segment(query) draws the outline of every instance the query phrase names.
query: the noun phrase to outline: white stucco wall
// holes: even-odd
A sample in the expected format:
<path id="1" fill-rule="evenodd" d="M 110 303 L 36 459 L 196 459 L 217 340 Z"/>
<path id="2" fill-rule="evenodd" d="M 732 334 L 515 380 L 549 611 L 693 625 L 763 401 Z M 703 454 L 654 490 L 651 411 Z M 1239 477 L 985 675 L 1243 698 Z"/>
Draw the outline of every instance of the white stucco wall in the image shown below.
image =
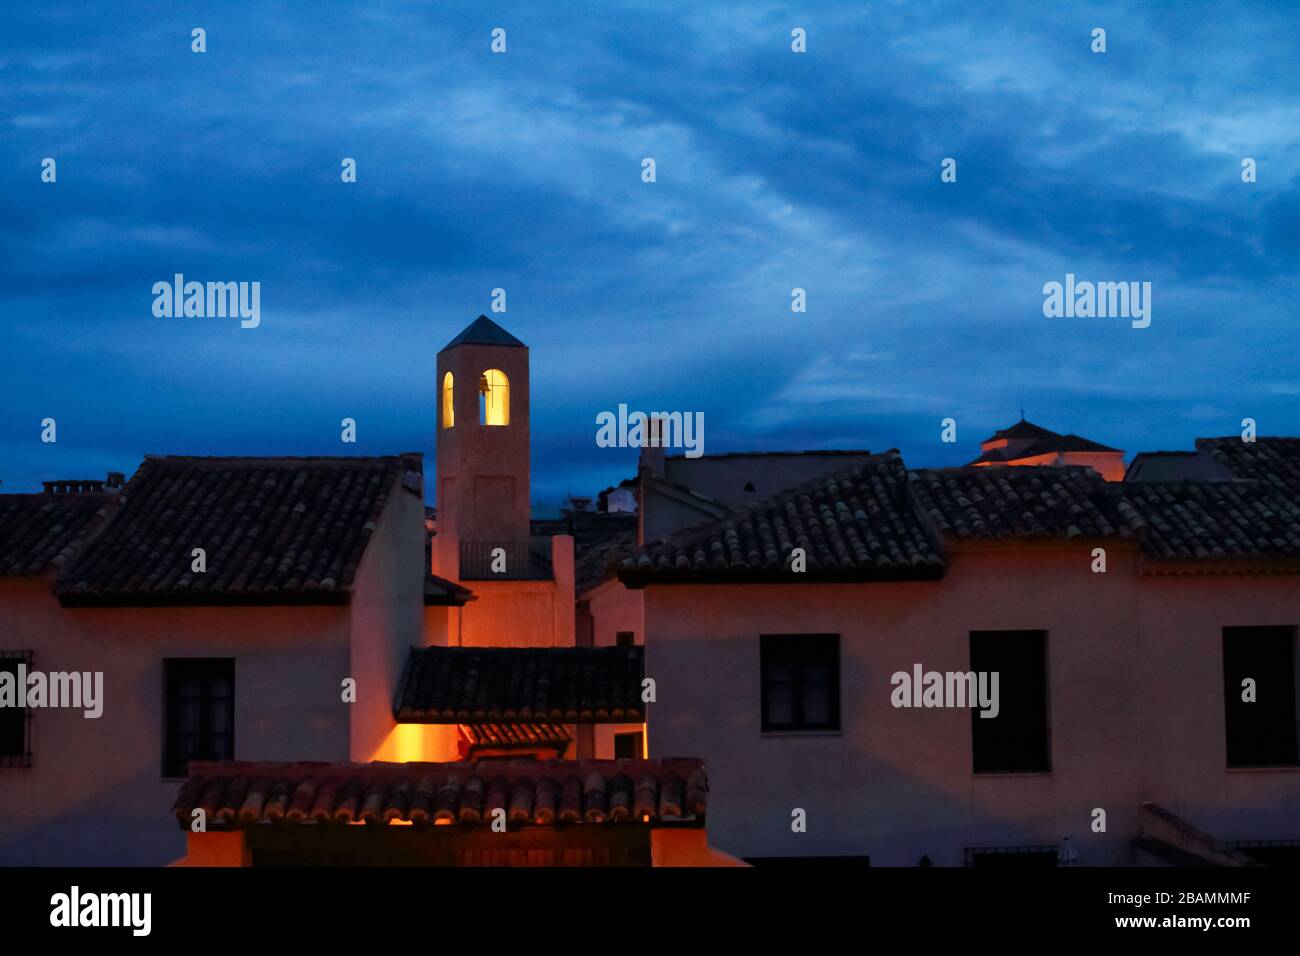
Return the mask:
<path id="1" fill-rule="evenodd" d="M 349 608 L 351 644 L 349 669 L 337 679 L 350 676 L 357 681 L 357 702 L 350 707 L 351 760 L 398 759 L 402 748 L 396 746 L 392 708 L 411 648 L 424 646 L 425 610 L 422 597 L 426 566 L 423 497 L 398 485 L 391 494 L 355 577 L 352 601 Z"/>
<path id="2" fill-rule="evenodd" d="M 355 577 L 351 604 L 319 607 L 61 608 L 51 593 L 51 579 L 0 579 L 0 649 L 34 651 L 33 669 L 104 671 L 104 716 L 88 721 L 79 712 L 39 710 L 32 724 L 33 768 L 0 768 L 0 865 L 158 865 L 182 856 L 185 838 L 168 813 L 182 780 L 162 778 L 163 660 L 172 657 L 229 657 L 235 660 L 235 758 L 242 760 L 362 760 L 387 757 L 399 750 L 391 704 L 410 647 L 423 643 L 424 528 L 422 499 L 396 484 Z M 357 680 L 357 703 L 342 701 L 342 681 L 349 676 Z"/>
<path id="3" fill-rule="evenodd" d="M 941 582 L 855 585 L 663 586 L 646 588 L 647 675 L 657 680 L 658 701 L 649 714 L 651 756 L 703 756 L 710 774 L 709 842 L 740 856 L 869 854 L 874 865 L 914 865 L 924 853 L 937 865 L 960 865 L 965 847 L 1055 844 L 1068 834 L 1084 865 L 1128 864 L 1141 801 L 1155 800 L 1223 839 L 1300 837 L 1300 770 L 1230 771 L 1224 768 L 1221 627 L 1255 623 L 1300 624 L 1300 592 L 1294 577 L 1159 579 L 1136 576 L 1136 554 L 1110 547 L 1107 574 L 1091 573 L 1090 545 L 1025 551 L 960 551 Z M 968 670 L 971 630 L 1042 629 L 1047 631 L 1052 772 L 1045 774 L 975 776 L 972 771 L 971 716 L 966 709 L 895 709 L 890 702 L 890 674 L 921 662 L 927 670 Z M 760 729 L 759 634 L 837 632 L 841 634 L 841 733 L 764 735 Z M 1107 810 L 1107 833 L 1091 833 L 1092 809 Z M 807 833 L 791 832 L 793 809 L 807 810 Z"/>
<path id="4" fill-rule="evenodd" d="M 588 592 L 589 612 L 593 621 L 593 646 L 616 646 L 618 632 L 629 631 L 634 632 L 636 645 L 644 644 L 644 591 L 625 587 L 617 578 L 611 578 Z"/>
<path id="5" fill-rule="evenodd" d="M 1300 625 L 1300 577 L 1280 576 L 1143 577 L 1139 591 L 1139 614 L 1144 671 L 1138 701 L 1142 716 L 1141 758 L 1144 799 L 1152 800 L 1223 840 L 1300 839 L 1300 768 L 1227 769 L 1223 690 L 1222 627 Z"/>
<path id="6" fill-rule="evenodd" d="M 0 769 L 0 865 L 124 865 L 168 863 L 184 854 L 185 842 L 169 811 L 182 781 L 162 778 L 163 659 L 171 657 L 232 657 L 235 661 L 235 756 L 245 760 L 347 760 L 349 712 L 340 699 L 339 680 L 348 667 L 348 611 L 347 607 L 63 609 L 51 595 L 49 580 L 0 579 L 0 648 L 34 651 L 33 668 L 42 671 L 104 671 L 103 716 L 85 720 L 80 711 L 37 710 L 32 721 L 33 767 Z"/>

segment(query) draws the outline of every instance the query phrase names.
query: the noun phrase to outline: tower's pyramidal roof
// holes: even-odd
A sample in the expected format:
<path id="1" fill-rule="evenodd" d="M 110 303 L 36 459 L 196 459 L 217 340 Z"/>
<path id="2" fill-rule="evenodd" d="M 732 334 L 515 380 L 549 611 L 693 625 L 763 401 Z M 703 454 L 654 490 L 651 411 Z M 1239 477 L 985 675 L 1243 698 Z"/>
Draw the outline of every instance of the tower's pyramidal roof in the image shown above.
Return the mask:
<path id="1" fill-rule="evenodd" d="M 443 351 L 452 347 L 464 344 L 527 347 L 521 341 L 485 315 L 481 315 L 468 326 L 444 347 Z"/>

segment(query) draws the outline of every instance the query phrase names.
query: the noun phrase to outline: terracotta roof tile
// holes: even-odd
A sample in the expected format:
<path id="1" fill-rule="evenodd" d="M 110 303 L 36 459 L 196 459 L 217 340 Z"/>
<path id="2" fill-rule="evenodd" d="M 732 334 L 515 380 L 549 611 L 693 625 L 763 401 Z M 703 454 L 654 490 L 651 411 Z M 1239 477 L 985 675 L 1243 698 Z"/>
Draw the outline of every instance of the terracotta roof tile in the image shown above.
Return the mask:
<path id="1" fill-rule="evenodd" d="M 650 824 L 689 819 L 702 823 L 707 812 L 708 786 L 703 761 L 687 758 L 574 761 L 492 760 L 455 763 L 269 763 L 247 762 L 195 763 L 171 810 L 182 828 L 189 829 L 194 809 L 204 809 L 209 829 L 228 829 L 269 822 L 286 824 L 359 823 L 382 825 L 396 822 L 420 825 L 443 823 L 490 824 L 495 809 L 504 809 L 512 824 L 635 823 Z"/>
<path id="2" fill-rule="evenodd" d="M 542 744 L 569 743 L 572 738 L 564 726 L 552 723 L 540 722 L 533 723 L 495 724 L 496 723 L 462 725 L 462 731 L 472 744 L 490 746 L 534 746 Z"/>
<path id="3" fill-rule="evenodd" d="M 873 534 L 886 542 L 899 540 L 899 534 L 885 535 L 879 529 L 904 529 L 928 522 L 943 542 L 965 539 L 1137 538 L 1153 569 L 1161 565 L 1182 566 L 1183 571 L 1294 570 L 1300 567 L 1300 518 L 1300 438 L 1262 437 L 1251 443 L 1234 437 L 1199 439 L 1196 444 L 1209 466 L 1187 473 L 1187 480 L 1108 483 L 1090 469 L 1080 467 L 920 469 L 907 473 L 907 497 L 892 494 L 886 477 L 863 495 L 863 482 L 881 478 L 881 470 L 903 467 L 894 458 L 802 485 L 741 512 L 676 534 L 641 549 L 621 566 L 620 577 L 631 586 L 654 582 L 791 580 L 782 558 L 791 547 L 809 542 L 810 571 L 815 559 L 844 569 L 844 539 L 850 531 Z M 1031 437 L 1044 430 L 1024 422 L 993 437 Z M 1106 449 L 1076 436 L 1048 434 L 1074 449 Z M 847 500 L 858 493 L 871 505 L 856 511 Z M 870 569 L 858 566 L 859 579 L 867 579 Z M 820 578 L 835 581 L 835 574 L 824 570 Z M 844 521 L 846 507 L 855 521 Z"/>
<path id="4" fill-rule="evenodd" d="M 644 719 L 641 683 L 644 675 L 644 647 L 430 647 L 411 650 L 394 714 L 398 723 L 521 723 L 544 722 L 641 723 Z"/>
<path id="5" fill-rule="evenodd" d="M 105 517 L 111 512 L 113 497 L 106 494 L 0 494 L 0 575 L 34 575 L 65 565 L 98 525 L 97 518 Z"/>
<path id="6" fill-rule="evenodd" d="M 226 458 L 149 457 L 122 491 L 120 508 L 103 533 L 77 556 L 61 577 L 56 591 L 63 604 L 345 603 L 367 544 L 401 475 L 419 461 L 401 458 Z M 206 573 L 192 572 L 193 548 L 205 549 Z"/>
<path id="7" fill-rule="evenodd" d="M 1156 564 L 1194 569 L 1197 565 L 1225 571 L 1300 570 L 1300 438 L 1258 437 L 1253 443 L 1231 436 L 1196 440 L 1197 453 L 1153 453 L 1137 456 L 1122 487 L 1123 494 L 1144 522 L 1143 550 Z M 1177 479 L 1143 480 L 1146 473 L 1159 478 L 1159 470 L 1150 463 L 1175 465 L 1163 469 Z"/>
<path id="8" fill-rule="evenodd" d="M 564 726 L 558 724 L 544 723 L 496 723 L 461 725 L 460 730 L 465 740 L 461 747 L 461 753 L 473 759 L 477 755 L 481 756 L 486 751 L 552 750 L 557 758 L 561 757 L 572 742 L 572 736 Z"/>
<path id="9" fill-rule="evenodd" d="M 1222 438 L 1203 438 L 1196 441 L 1197 448 L 1207 453 L 1236 477 L 1257 480 L 1266 486 L 1295 498 L 1300 497 L 1300 438 L 1276 437 L 1259 437 L 1253 442 L 1244 442 L 1239 435 Z"/>
<path id="10" fill-rule="evenodd" d="M 1090 468 L 1075 466 L 991 469 L 971 467 L 915 470 L 909 473 L 910 487 L 917 504 L 943 534 L 956 538 L 1082 538 L 1133 537 L 1133 530 L 1119 502 L 1103 478 Z"/>
<path id="11" fill-rule="evenodd" d="M 906 498 L 906 471 L 896 452 L 889 452 L 870 462 L 808 481 L 731 515 L 642 548 L 623 562 L 620 578 L 634 586 L 646 580 L 791 580 L 790 559 L 794 547 L 804 548 L 808 566 L 800 580 L 873 580 L 937 578 L 945 565 L 926 526 Z"/>
<path id="12" fill-rule="evenodd" d="M 605 538 L 584 542 L 580 549 L 575 539 L 575 593 L 581 595 L 616 575 L 617 570 L 624 560 L 635 552 L 637 532 L 634 524 L 630 527 L 615 529 Z"/>
<path id="13" fill-rule="evenodd" d="M 916 530 L 929 525 L 942 543 L 970 539 L 1116 539 L 1137 541 L 1154 565 L 1183 565 L 1186 570 L 1292 570 L 1300 566 L 1300 438 L 1261 438 L 1250 444 L 1236 438 L 1198 439 L 1197 447 L 1238 480 L 1208 480 L 1107 482 L 1091 468 L 1076 466 L 921 469 L 905 472 L 897 456 L 801 485 L 737 514 L 680 533 L 642 549 L 624 563 L 619 577 L 633 587 L 652 581 L 792 580 L 781 559 L 794 545 L 808 546 L 810 573 L 816 560 L 831 568 L 855 568 L 843 558 L 849 541 L 867 545 L 873 555 L 891 546 L 921 549 Z M 913 569 L 913 574 L 944 559 L 933 548 Z M 855 567 L 862 580 L 881 569 L 867 560 Z M 896 492 L 899 475 L 905 475 L 907 495 Z M 823 572 L 822 580 L 836 580 L 835 574 Z"/>
<path id="14" fill-rule="evenodd" d="M 1259 481 L 1143 481 L 1123 484 L 1123 496 L 1143 521 L 1142 548 L 1149 557 L 1164 562 L 1300 562 L 1300 501 L 1288 494 L 1281 494 Z"/>

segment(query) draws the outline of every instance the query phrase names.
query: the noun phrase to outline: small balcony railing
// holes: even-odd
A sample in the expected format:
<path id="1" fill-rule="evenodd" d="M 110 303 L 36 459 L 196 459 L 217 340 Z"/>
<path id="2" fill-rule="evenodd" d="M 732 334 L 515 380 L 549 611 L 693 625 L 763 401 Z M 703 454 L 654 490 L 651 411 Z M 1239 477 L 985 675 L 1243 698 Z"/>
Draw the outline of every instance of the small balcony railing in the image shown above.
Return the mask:
<path id="1" fill-rule="evenodd" d="M 459 579 L 463 581 L 519 580 L 552 580 L 554 576 L 551 554 L 551 543 L 549 539 L 537 541 L 460 541 Z"/>

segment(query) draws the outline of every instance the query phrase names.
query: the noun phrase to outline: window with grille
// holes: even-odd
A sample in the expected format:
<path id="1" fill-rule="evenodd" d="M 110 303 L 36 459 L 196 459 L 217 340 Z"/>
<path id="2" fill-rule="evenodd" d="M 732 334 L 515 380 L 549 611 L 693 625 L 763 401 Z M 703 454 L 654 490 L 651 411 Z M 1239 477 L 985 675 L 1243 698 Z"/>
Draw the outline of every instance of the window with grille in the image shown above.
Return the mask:
<path id="1" fill-rule="evenodd" d="M 795 634 L 791 635 L 761 635 L 760 642 L 762 709 L 762 731 L 817 730 L 840 730 L 840 671 L 839 634 Z"/>
<path id="2" fill-rule="evenodd" d="M 0 767 L 32 767 L 31 736 L 31 709 L 26 707 L 0 706 Z M 33 654 L 28 651 L 0 651 L 0 671 L 9 675 L 17 701 L 19 688 L 19 666 L 23 665 L 30 670 Z"/>
<path id="3" fill-rule="evenodd" d="M 234 660 L 229 658 L 179 658 L 165 660 L 164 699 L 165 711 L 163 773 L 165 777 L 186 777 L 188 762 L 195 760 L 228 760 L 234 758 Z"/>

